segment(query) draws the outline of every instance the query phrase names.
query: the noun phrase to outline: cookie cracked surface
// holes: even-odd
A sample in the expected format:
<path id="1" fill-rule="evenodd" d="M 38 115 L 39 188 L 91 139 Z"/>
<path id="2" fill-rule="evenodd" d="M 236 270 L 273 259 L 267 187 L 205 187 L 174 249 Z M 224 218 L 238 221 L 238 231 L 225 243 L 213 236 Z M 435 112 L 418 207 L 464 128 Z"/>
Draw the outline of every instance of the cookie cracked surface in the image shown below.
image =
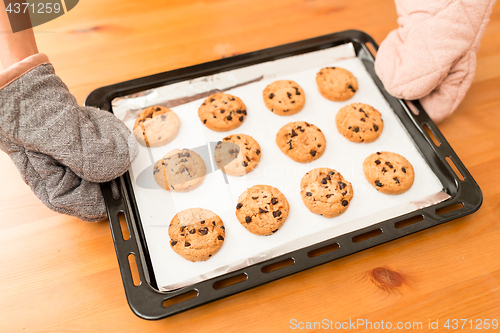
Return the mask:
<path id="1" fill-rule="evenodd" d="M 324 216 L 328 218 L 338 216 L 346 211 L 353 196 L 353 189 L 351 183 L 345 180 L 339 172 L 329 168 L 317 168 L 310 171 L 302 178 L 300 186 L 301 190 L 300 193 L 304 204 L 312 213 Z"/>
<path id="2" fill-rule="evenodd" d="M 209 210 L 200 208 L 190 208 L 182 211 L 176 214 L 171 221 L 169 228 L 170 245 L 173 250 L 187 260 L 192 261 L 205 261 L 217 253 L 222 246 L 225 238 L 225 228 L 223 222 L 219 216 Z"/>
<path id="3" fill-rule="evenodd" d="M 284 195 L 276 188 L 266 185 L 255 185 L 242 193 L 238 199 L 238 203 L 236 207 L 236 216 L 239 222 L 250 232 L 257 235 L 270 235 L 276 232 L 284 224 L 289 212 L 289 204 Z"/>
<path id="4" fill-rule="evenodd" d="M 379 137 L 382 132 L 384 125 L 380 112 L 374 108 L 366 104 L 360 103 L 355 103 L 343 107 L 338 112 L 336 116 L 336 125 L 339 132 L 341 134 L 347 139 L 352 142 L 361 143 L 361 142 L 368 143 L 375 141 Z"/>
<path id="5" fill-rule="evenodd" d="M 365 177 L 372 186 L 380 192 L 387 194 L 400 194 L 405 192 L 410 189 L 414 181 L 414 169 L 408 160 L 402 156 L 398 154 L 390 152 L 377 152 L 367 157 L 363 164 L 363 170 Z"/>
<path id="6" fill-rule="evenodd" d="M 276 143 L 282 152 L 295 161 L 302 163 L 305 163 L 313 161 L 319 158 L 324 153 L 326 146 L 326 140 L 320 129 L 314 125 L 301 121 L 290 123 L 282 127 L 278 132 L 276 138 Z"/>
<path id="7" fill-rule="evenodd" d="M 185 192 L 193 190 L 201 184 L 206 173 L 206 167 L 202 158 L 196 153 L 187 149 L 175 149 L 168 153 L 161 159 L 156 162 L 153 168 L 153 175 L 156 182 L 159 186 L 166 190 L 176 192 Z"/>
<path id="8" fill-rule="evenodd" d="M 263 97 L 266 107 L 274 113 L 283 116 L 295 114 L 302 110 L 305 104 L 305 94 L 303 90 L 296 82 L 289 80 L 280 80 L 272 83 L 265 88 L 263 92 Z"/>
<path id="9" fill-rule="evenodd" d="M 200 119 L 209 129 L 220 132 L 228 131 L 239 127 L 243 122 L 247 114 L 247 110 L 245 105 L 239 97 L 224 93 L 215 93 L 206 98 L 200 107 L 198 113 Z"/>
<path id="10" fill-rule="evenodd" d="M 137 141 L 142 145 L 148 147 L 156 147 L 164 145 L 173 140 L 178 134 L 180 126 L 180 120 L 174 112 L 168 108 L 159 106 L 153 106 L 145 109 L 140 112 L 134 124 L 133 133 Z"/>

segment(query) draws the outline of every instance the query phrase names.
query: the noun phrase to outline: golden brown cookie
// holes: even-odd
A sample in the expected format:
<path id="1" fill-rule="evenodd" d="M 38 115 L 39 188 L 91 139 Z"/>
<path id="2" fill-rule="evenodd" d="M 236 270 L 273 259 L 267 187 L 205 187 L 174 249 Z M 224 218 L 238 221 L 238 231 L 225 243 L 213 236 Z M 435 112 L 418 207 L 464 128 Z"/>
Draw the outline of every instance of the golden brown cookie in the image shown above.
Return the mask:
<path id="1" fill-rule="evenodd" d="M 240 126 L 244 120 L 247 114 L 247 110 L 245 104 L 237 97 L 224 93 L 216 93 L 209 96 L 202 104 L 199 109 L 198 114 L 200 119 L 209 129 L 220 132 L 228 131 L 236 128 Z"/>
<path id="2" fill-rule="evenodd" d="M 276 232 L 284 223 L 289 213 L 289 205 L 284 195 L 277 189 L 271 186 L 265 185 L 255 185 L 242 193 L 238 199 L 238 203 L 236 207 L 236 216 L 240 223 L 250 232 L 259 235 L 270 235 Z"/>
<path id="3" fill-rule="evenodd" d="M 332 101 L 344 101 L 350 99 L 358 89 L 358 84 L 357 80 L 351 72 L 339 67 L 327 67 L 322 69 L 317 73 L 316 80 L 319 91 L 323 97 Z"/>
<path id="4" fill-rule="evenodd" d="M 206 167 L 202 158 L 196 153 L 187 149 L 180 150 L 175 148 L 174 150 L 165 155 L 164 157 L 156 162 L 153 168 L 153 175 L 155 180 L 159 186 L 169 191 L 180 192 L 185 192 L 193 190 L 201 184 L 206 173 Z"/>
<path id="5" fill-rule="evenodd" d="M 278 132 L 276 138 L 276 142 L 281 151 L 295 161 L 302 163 L 310 162 L 319 158 L 324 153 L 326 146 L 326 140 L 321 130 L 314 125 L 301 121 L 290 123 L 282 127 Z"/>
<path id="6" fill-rule="evenodd" d="M 259 163 L 261 156 L 260 146 L 255 139 L 248 135 L 242 134 L 235 134 L 226 137 L 215 146 L 214 157 L 216 163 L 219 169 L 228 175 L 237 176 L 242 176 L 253 170 Z"/>
<path id="7" fill-rule="evenodd" d="M 272 83 L 265 88 L 263 92 L 263 97 L 266 107 L 277 115 L 290 115 L 298 113 L 304 107 L 305 101 L 305 94 L 303 90 L 296 82 L 289 80 L 280 80 Z"/>
<path id="8" fill-rule="evenodd" d="M 414 170 L 410 162 L 400 155 L 392 152 L 378 152 L 367 157 L 363 164 L 363 169 L 365 177 L 369 182 L 373 186 L 380 192 L 387 194 L 400 194 L 406 192 L 412 185 L 414 181 Z"/>
<path id="9" fill-rule="evenodd" d="M 209 210 L 200 208 L 190 208 L 182 211 L 176 214 L 172 220 L 169 227 L 170 247 L 177 253 L 186 259 L 193 262 L 198 261 L 205 261 L 218 252 L 224 242 L 225 234 L 225 227 L 220 217 Z"/>
<path id="10" fill-rule="evenodd" d="M 366 104 L 359 103 L 355 103 L 343 107 L 338 112 L 336 116 L 336 125 L 339 132 L 341 134 L 350 141 L 358 143 L 364 142 L 367 143 L 375 141 L 380 135 L 383 129 L 384 125 L 380 112 L 374 108 Z"/>
<path id="11" fill-rule="evenodd" d="M 145 109 L 140 112 L 134 124 L 133 132 L 136 139 L 141 145 L 149 147 L 156 147 L 164 145 L 173 140 L 178 133 L 180 126 L 180 120 L 174 112 L 168 108 L 159 106 L 153 106 Z"/>
<path id="12" fill-rule="evenodd" d="M 329 217 L 335 217 L 345 212 L 353 196 L 353 189 L 351 183 L 345 180 L 340 173 L 332 169 L 326 168 L 318 168 L 310 171 L 302 178 L 300 187 L 302 200 L 307 208 L 313 213 Z"/>

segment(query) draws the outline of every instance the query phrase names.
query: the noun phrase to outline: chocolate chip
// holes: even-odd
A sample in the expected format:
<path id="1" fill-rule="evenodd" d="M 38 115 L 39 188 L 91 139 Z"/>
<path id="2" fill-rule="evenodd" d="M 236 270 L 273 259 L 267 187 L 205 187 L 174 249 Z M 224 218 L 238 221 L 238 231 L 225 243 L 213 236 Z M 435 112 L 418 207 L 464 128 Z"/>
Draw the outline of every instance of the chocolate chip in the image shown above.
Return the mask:
<path id="1" fill-rule="evenodd" d="M 271 204 L 276 205 L 278 203 L 278 199 L 276 198 L 272 198 L 271 200 Z"/>
<path id="2" fill-rule="evenodd" d="M 252 219 L 252 217 L 248 216 L 247 215 L 245 219 L 246 223 L 250 223 Z"/>
<path id="3" fill-rule="evenodd" d="M 359 133 L 359 127 L 355 126 L 353 129 L 353 131 L 357 133 L 358 131 Z"/>
<path id="4" fill-rule="evenodd" d="M 292 138 L 298 136 L 298 134 L 294 131 L 296 130 L 292 129 L 291 134 L 291 136 Z"/>
<path id="5" fill-rule="evenodd" d="M 398 178 L 399 177 L 393 177 L 393 179 L 398 185 L 400 182 Z"/>
<path id="6" fill-rule="evenodd" d="M 317 152 L 316 150 L 311 150 L 310 152 L 310 156 L 311 154 L 314 158 L 316 156 Z"/>
<path id="7" fill-rule="evenodd" d="M 203 119 L 203 123 L 206 124 L 207 120 L 206 118 L 204 121 Z"/>
<path id="8" fill-rule="evenodd" d="M 239 136 L 237 136 L 237 139 L 241 139 L 241 137 Z"/>
<path id="9" fill-rule="evenodd" d="M 342 182 L 338 182 L 339 188 L 341 190 L 346 189 L 344 188 L 348 185 L 347 184 Z"/>
<path id="10" fill-rule="evenodd" d="M 273 213 L 273 217 L 277 217 L 281 216 L 282 213 L 279 209 L 278 211 L 274 211 Z"/>
<path id="11" fill-rule="evenodd" d="M 190 235 L 191 234 L 193 234 L 197 231 L 194 229 L 193 229 L 189 230 Z"/>
<path id="12" fill-rule="evenodd" d="M 200 234 L 202 235 L 206 235 L 208 232 L 208 228 L 206 227 L 202 227 L 204 228 L 199 229 Z"/>
<path id="13" fill-rule="evenodd" d="M 242 203 L 238 203 L 236 206 L 236 209 L 240 209 L 243 205 Z"/>
<path id="14" fill-rule="evenodd" d="M 226 110 L 222 109 L 220 111 L 221 114 L 225 113 L 225 111 Z"/>
<path id="15" fill-rule="evenodd" d="M 242 116 L 241 115 L 238 119 L 240 120 L 238 121 L 243 121 L 244 117 Z"/>
<path id="16" fill-rule="evenodd" d="M 403 167 L 402 169 L 403 173 L 406 173 L 406 169 Z"/>
<path id="17" fill-rule="evenodd" d="M 326 198 L 330 198 L 333 194 L 328 194 L 327 193 Z"/>
<path id="18" fill-rule="evenodd" d="M 384 166 L 381 171 L 385 173 L 386 172 L 388 171 L 386 170 Z"/>
<path id="19" fill-rule="evenodd" d="M 225 141 L 229 141 L 230 139 L 230 137 L 225 137 L 224 139 Z M 219 140 L 217 144 L 220 144 L 222 142 L 220 141 Z"/>
<path id="20" fill-rule="evenodd" d="M 292 94 L 288 92 L 287 92 L 287 95 L 290 100 L 292 96 Z"/>
<path id="21" fill-rule="evenodd" d="M 220 226 L 221 229 L 224 230 L 225 230 L 225 227 L 224 226 Z"/>
<path id="22" fill-rule="evenodd" d="M 307 196 L 312 196 L 312 193 L 311 192 L 307 192 L 306 195 Z"/>
<path id="23" fill-rule="evenodd" d="M 342 196 L 345 196 L 347 193 L 347 191 L 343 191 L 345 192 L 341 192 Z"/>
<path id="24" fill-rule="evenodd" d="M 378 155 L 381 155 L 381 153 L 379 152 L 375 153 Z"/>
<path id="25" fill-rule="evenodd" d="M 224 237 L 220 235 L 218 236 L 218 240 L 219 240 L 223 241 L 224 239 Z"/>
<path id="26" fill-rule="evenodd" d="M 276 96 L 272 93 L 269 95 L 269 99 L 275 98 L 273 97 Z"/>
<path id="27" fill-rule="evenodd" d="M 232 116 L 230 114 L 229 117 L 228 115 L 226 119 L 229 121 L 230 121 L 232 120 Z"/>
<path id="28" fill-rule="evenodd" d="M 247 111 L 245 110 L 244 110 L 241 112 L 245 115 L 247 115 Z"/>
<path id="29" fill-rule="evenodd" d="M 213 98 L 209 101 L 212 102 L 216 100 Z"/>
<path id="30" fill-rule="evenodd" d="M 348 201 L 346 200 L 342 200 L 341 204 L 342 202 L 342 206 L 344 206 L 344 207 L 348 205 Z"/>
<path id="31" fill-rule="evenodd" d="M 156 107 L 155 111 L 161 111 L 161 108 L 160 107 Z"/>
<path id="32" fill-rule="evenodd" d="M 256 154 L 258 155 L 262 152 L 260 150 L 256 150 Z"/>
<path id="33" fill-rule="evenodd" d="M 293 149 L 292 144 L 292 140 L 290 140 L 287 142 L 289 145 L 289 150 Z"/>
<path id="34" fill-rule="evenodd" d="M 173 240 L 171 242 L 171 246 L 175 246 L 177 243 L 177 241 Z"/>
<path id="35" fill-rule="evenodd" d="M 230 102 L 231 101 L 234 101 L 236 99 L 232 97 L 229 97 Z"/>
<path id="36" fill-rule="evenodd" d="M 324 178 L 321 180 L 321 184 L 327 184 L 328 182 L 326 178 Z"/>
<path id="37" fill-rule="evenodd" d="M 378 131 L 379 127 L 378 126 L 374 124 L 373 127 L 375 131 Z"/>
<path id="38" fill-rule="evenodd" d="M 352 92 L 356 92 L 356 91 L 352 86 L 352 85 L 349 84 L 348 86 L 348 90 L 349 88 Z"/>
<path id="39" fill-rule="evenodd" d="M 301 94 L 298 88 L 297 87 L 293 87 L 296 91 L 296 95 L 301 95 Z"/>
<path id="40" fill-rule="evenodd" d="M 382 187 L 383 185 L 380 181 L 376 180 L 375 183 L 376 186 L 378 187 Z"/>
<path id="41" fill-rule="evenodd" d="M 321 148 L 321 144 L 318 144 L 317 147 L 320 148 Z"/>
<path id="42" fill-rule="evenodd" d="M 256 200 L 260 197 L 256 196 L 258 197 L 252 197 L 253 200 Z"/>
<path id="43" fill-rule="evenodd" d="M 390 162 L 386 162 L 384 163 L 392 169 L 393 167 L 393 166 Z"/>
<path id="44" fill-rule="evenodd" d="M 185 242 L 185 247 L 188 247 L 192 245 L 188 242 Z"/>
<path id="45" fill-rule="evenodd" d="M 248 165 L 249 164 L 245 161 L 243 161 L 242 164 L 243 167 L 247 167 Z"/>
<path id="46" fill-rule="evenodd" d="M 360 120 L 361 122 L 365 122 L 367 121 L 363 118 L 361 118 Z"/>
<path id="47" fill-rule="evenodd" d="M 335 174 L 335 172 L 334 171 L 330 171 L 329 174 L 331 176 Z"/>
<path id="48" fill-rule="evenodd" d="M 216 225 L 215 221 L 212 221 L 212 225 L 215 226 Z"/>
<path id="49" fill-rule="evenodd" d="M 200 224 L 205 224 L 205 220 L 201 220 L 203 221 L 200 221 Z"/>
<path id="50" fill-rule="evenodd" d="M 378 165 L 382 162 L 379 160 L 375 160 L 375 164 Z"/>
<path id="51" fill-rule="evenodd" d="M 264 214 L 262 213 L 266 213 L 269 212 L 261 208 L 259 208 L 259 213 Z"/>

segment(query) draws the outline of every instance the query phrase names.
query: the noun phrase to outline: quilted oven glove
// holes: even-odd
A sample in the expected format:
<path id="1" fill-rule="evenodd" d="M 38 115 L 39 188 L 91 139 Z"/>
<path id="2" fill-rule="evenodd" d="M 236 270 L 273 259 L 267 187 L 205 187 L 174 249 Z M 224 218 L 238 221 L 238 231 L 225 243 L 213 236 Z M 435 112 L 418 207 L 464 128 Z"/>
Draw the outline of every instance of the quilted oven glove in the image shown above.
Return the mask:
<path id="1" fill-rule="evenodd" d="M 0 72 L 0 148 L 8 154 L 18 169 L 23 179 L 42 202 L 50 208 L 58 212 L 74 216 L 86 221 L 97 221 L 106 217 L 105 207 L 99 184 L 114 179 L 126 171 L 137 151 L 137 144 L 127 127 L 111 113 L 90 107 L 80 107 L 65 85 L 56 74 L 46 55 L 36 54 Z"/>
<path id="2" fill-rule="evenodd" d="M 390 94 L 399 98 L 410 100 L 420 99 L 421 104 L 434 121 L 438 122 L 450 115 L 458 106 L 464 97 L 472 82 L 476 66 L 476 55 L 493 7 L 495 0 L 475 0 L 465 1 L 443 0 L 395 0 L 398 16 L 399 28 L 391 32 L 381 44 L 377 54 L 375 69 L 377 74 Z"/>

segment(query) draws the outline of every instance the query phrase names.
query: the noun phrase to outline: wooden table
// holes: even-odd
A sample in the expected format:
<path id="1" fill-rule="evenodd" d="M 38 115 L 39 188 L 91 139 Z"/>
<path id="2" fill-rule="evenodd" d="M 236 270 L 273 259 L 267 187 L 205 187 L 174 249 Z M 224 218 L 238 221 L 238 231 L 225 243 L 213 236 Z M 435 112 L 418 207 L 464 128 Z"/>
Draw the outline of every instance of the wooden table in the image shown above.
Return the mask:
<path id="1" fill-rule="evenodd" d="M 476 76 L 467 96 L 453 116 L 439 124 L 440 129 L 481 187 L 484 195 L 484 204 L 477 213 L 303 272 L 163 320 L 151 322 L 137 318 L 127 305 L 108 222 L 88 223 L 53 212 L 43 205 L 23 182 L 6 154 L 0 153 L 0 243 L 2 247 L 0 291 L 0 332 L 281 332 L 293 329 L 293 323 L 323 321 L 342 322 L 359 319 L 372 322 L 423 322 L 423 331 L 428 331 L 428 322 L 438 320 L 441 329 L 447 319 L 500 319 L 500 179 L 500 6 L 496 4 L 479 52 Z M 171 1 L 103 0 L 86 0 L 62 17 L 36 28 L 36 35 L 40 50 L 48 54 L 58 73 L 81 104 L 89 92 L 100 86 L 164 71 L 348 29 L 359 29 L 371 34 L 379 44 L 391 30 L 397 27 L 394 1 L 258 0 Z M 386 277 L 385 287 L 369 278 L 369 272 L 380 267 L 406 278 L 401 285 Z"/>

